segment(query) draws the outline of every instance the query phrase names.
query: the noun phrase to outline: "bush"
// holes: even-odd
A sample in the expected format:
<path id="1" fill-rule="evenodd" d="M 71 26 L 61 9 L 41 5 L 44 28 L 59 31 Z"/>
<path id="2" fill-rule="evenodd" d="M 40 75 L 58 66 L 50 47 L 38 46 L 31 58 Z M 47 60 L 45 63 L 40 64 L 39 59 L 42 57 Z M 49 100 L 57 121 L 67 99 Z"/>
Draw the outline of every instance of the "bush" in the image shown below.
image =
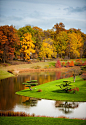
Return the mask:
<path id="1" fill-rule="evenodd" d="M 76 59 L 75 64 L 77 66 L 82 66 L 82 60 L 80 59 Z"/>
<path id="2" fill-rule="evenodd" d="M 56 65 L 55 64 L 56 68 L 61 68 L 61 63 L 59 59 L 58 58 Z"/>
<path id="3" fill-rule="evenodd" d="M 69 64 L 70 67 L 73 67 L 74 66 L 74 62 L 72 60 Z"/>
<path id="4" fill-rule="evenodd" d="M 64 67 L 65 66 L 65 62 L 62 62 L 62 66 Z"/>
<path id="5" fill-rule="evenodd" d="M 86 66 L 86 61 L 81 65 Z"/>
<path id="6" fill-rule="evenodd" d="M 81 70 L 85 70 L 86 72 L 86 64 L 85 66 L 81 66 Z"/>
<path id="7" fill-rule="evenodd" d="M 49 65 L 45 65 L 45 67 L 43 68 L 48 69 L 49 67 Z"/>
<path id="8" fill-rule="evenodd" d="M 79 88 L 77 87 L 74 88 L 69 90 L 69 92 L 73 91 L 74 95 L 76 91 L 79 91 Z"/>
<path id="9" fill-rule="evenodd" d="M 70 62 L 69 61 L 66 63 L 66 67 L 69 67 L 70 66 Z"/>
<path id="10" fill-rule="evenodd" d="M 42 67 L 40 66 L 34 66 L 30 68 L 34 69 L 40 69 Z"/>
<path id="11" fill-rule="evenodd" d="M 41 88 L 40 90 L 39 88 L 38 92 L 42 92 Z"/>
<path id="12" fill-rule="evenodd" d="M 85 80 L 86 80 L 86 73 L 82 73 L 81 77 Z"/>

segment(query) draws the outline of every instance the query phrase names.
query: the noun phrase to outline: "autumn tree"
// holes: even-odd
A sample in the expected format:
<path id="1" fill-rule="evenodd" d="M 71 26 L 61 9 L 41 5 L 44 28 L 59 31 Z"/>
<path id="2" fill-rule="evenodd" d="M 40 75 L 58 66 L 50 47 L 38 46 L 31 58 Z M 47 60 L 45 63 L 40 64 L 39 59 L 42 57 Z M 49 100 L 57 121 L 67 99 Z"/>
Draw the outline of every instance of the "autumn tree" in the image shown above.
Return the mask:
<path id="1" fill-rule="evenodd" d="M 25 33 L 27 33 L 31 34 L 32 38 L 31 38 L 34 42 L 36 52 L 34 52 L 36 53 L 31 55 L 34 57 L 36 56 L 34 55 L 38 55 L 41 47 L 42 42 L 44 35 L 43 30 L 41 28 L 37 27 L 38 26 L 32 27 L 27 25 L 27 26 L 20 28 L 19 28 L 18 32 L 17 32 L 20 38 L 20 40 L 21 42 L 23 38 Z"/>
<path id="2" fill-rule="evenodd" d="M 80 33 L 76 33 L 72 32 L 74 33 L 69 33 L 68 36 L 67 46 L 66 53 L 69 54 L 70 54 L 71 58 L 75 58 L 80 57 L 80 53 L 82 48 L 83 48 L 83 38 L 82 38 Z"/>
<path id="3" fill-rule="evenodd" d="M 31 54 L 34 53 L 35 53 L 34 46 L 35 48 L 34 41 L 33 42 L 32 38 L 31 34 L 27 33 L 25 34 L 24 35 L 23 40 L 21 42 L 21 48 L 20 52 L 23 53 L 23 58 L 24 60 L 28 60 L 29 62 Z"/>
<path id="4" fill-rule="evenodd" d="M 57 34 L 61 31 L 65 31 L 65 26 L 61 21 L 60 23 L 56 23 L 53 28 L 54 29 L 56 30 L 56 34 Z"/>
<path id="5" fill-rule="evenodd" d="M 56 54 L 56 50 L 53 44 L 54 41 L 51 39 L 50 38 L 43 40 L 43 41 L 39 54 L 40 59 L 41 58 L 44 58 L 44 62 L 45 60 L 46 57 L 51 58 L 52 57 L 56 57 L 57 53 Z"/>
<path id="6" fill-rule="evenodd" d="M 71 68 L 68 72 L 72 73 L 74 79 L 74 83 L 76 79 L 76 76 L 80 74 L 81 73 L 81 69 L 79 68 Z"/>
<path id="7" fill-rule="evenodd" d="M 33 27 L 26 25 L 28 26 L 23 27 L 18 29 L 17 34 L 18 34 L 20 38 L 20 42 L 23 38 L 24 36 L 24 34 L 29 33 L 31 34 L 33 41 L 35 41 L 35 38 L 33 37 L 35 32 L 32 28 Z"/>
<path id="8" fill-rule="evenodd" d="M 16 44 L 16 46 L 20 44 L 19 39 L 16 32 L 15 28 L 13 26 L 9 26 L 7 25 L 5 26 L 1 26 L 0 29 L 0 58 L 4 63 L 9 60 L 12 60 L 14 58 L 15 46 Z"/>
<path id="9" fill-rule="evenodd" d="M 35 51 L 36 49 L 35 56 L 37 54 L 38 55 L 41 47 L 44 36 L 44 33 L 42 29 L 36 26 L 34 27 L 33 28 L 34 32 L 35 31 L 34 35 L 35 41 L 34 45 L 35 43 Z"/>
<path id="10" fill-rule="evenodd" d="M 62 54 L 66 54 L 65 53 L 67 46 L 67 41 L 68 37 L 66 32 L 64 31 L 60 32 L 56 37 L 56 41 L 55 39 L 54 44 L 56 48 L 57 53 L 59 54 L 62 59 Z"/>

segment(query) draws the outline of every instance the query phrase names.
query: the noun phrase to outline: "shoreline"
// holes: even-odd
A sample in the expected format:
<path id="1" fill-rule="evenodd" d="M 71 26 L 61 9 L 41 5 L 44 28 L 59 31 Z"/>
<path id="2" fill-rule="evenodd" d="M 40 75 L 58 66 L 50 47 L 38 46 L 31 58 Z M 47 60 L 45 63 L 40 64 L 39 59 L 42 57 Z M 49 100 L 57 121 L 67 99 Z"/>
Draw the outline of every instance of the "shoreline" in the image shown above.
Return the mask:
<path id="1" fill-rule="evenodd" d="M 63 72 L 67 72 L 69 70 L 73 68 L 78 68 L 76 69 L 80 68 L 80 66 L 68 67 L 54 68 L 42 68 L 36 69 L 28 67 L 30 68 L 27 67 L 23 68 L 22 67 L 18 67 L 16 64 L 15 66 L 13 65 L 5 67 L 1 67 L 0 72 L 0 80 L 11 77 L 17 76 L 21 74 L 21 73 L 34 72 L 53 72 L 58 71 L 59 73 L 59 71 Z"/>
<path id="2" fill-rule="evenodd" d="M 53 68 L 43 69 L 45 68 L 41 69 L 27 69 L 29 68 L 25 69 L 18 69 L 19 73 L 26 72 L 30 72 L 28 71 L 34 72 L 38 72 L 45 71 L 43 72 L 52 71 L 62 71 L 67 70 L 65 71 L 69 70 L 65 67 L 61 67 L 63 68 Z"/>

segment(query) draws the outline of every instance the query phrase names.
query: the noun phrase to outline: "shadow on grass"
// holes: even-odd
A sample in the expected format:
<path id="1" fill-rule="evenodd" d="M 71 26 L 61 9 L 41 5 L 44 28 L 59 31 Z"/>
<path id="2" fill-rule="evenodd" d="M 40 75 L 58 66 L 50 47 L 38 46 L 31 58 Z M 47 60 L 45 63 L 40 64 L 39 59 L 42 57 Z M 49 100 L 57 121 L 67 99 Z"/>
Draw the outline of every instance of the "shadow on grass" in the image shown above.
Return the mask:
<path id="1" fill-rule="evenodd" d="M 65 91 L 61 90 L 55 90 L 51 92 L 60 93 L 65 93 Z"/>
<path id="2" fill-rule="evenodd" d="M 66 92 L 63 90 L 55 90 L 51 92 L 58 93 L 64 93 L 69 94 L 73 94 L 73 92 Z"/>
<path id="3" fill-rule="evenodd" d="M 21 91 L 24 92 L 30 91 L 32 90 L 26 89 Z"/>

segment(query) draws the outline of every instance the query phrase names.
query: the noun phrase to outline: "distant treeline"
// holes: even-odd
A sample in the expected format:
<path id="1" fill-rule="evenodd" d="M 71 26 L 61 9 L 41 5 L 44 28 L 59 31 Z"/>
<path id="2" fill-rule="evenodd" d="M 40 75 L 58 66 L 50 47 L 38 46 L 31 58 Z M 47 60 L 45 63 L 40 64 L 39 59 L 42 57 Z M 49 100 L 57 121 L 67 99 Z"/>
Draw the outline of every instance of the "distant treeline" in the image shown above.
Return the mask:
<path id="1" fill-rule="evenodd" d="M 59 57 L 64 58 L 79 58 L 86 57 L 86 34 L 85 34 L 79 29 L 72 28 L 68 30 L 65 29 L 65 25 L 62 23 L 56 23 L 53 27 L 52 29 L 44 30 L 36 26 L 35 27 L 27 26 L 17 29 L 14 28 L 16 27 L 6 25 L 4 26 L 0 26 L 0 61 L 6 63 L 4 62 L 8 62 L 10 60 L 16 59 L 21 60 L 21 59 L 25 61 L 30 61 L 30 58 L 35 58 L 41 60 L 47 58 L 55 58 Z"/>

